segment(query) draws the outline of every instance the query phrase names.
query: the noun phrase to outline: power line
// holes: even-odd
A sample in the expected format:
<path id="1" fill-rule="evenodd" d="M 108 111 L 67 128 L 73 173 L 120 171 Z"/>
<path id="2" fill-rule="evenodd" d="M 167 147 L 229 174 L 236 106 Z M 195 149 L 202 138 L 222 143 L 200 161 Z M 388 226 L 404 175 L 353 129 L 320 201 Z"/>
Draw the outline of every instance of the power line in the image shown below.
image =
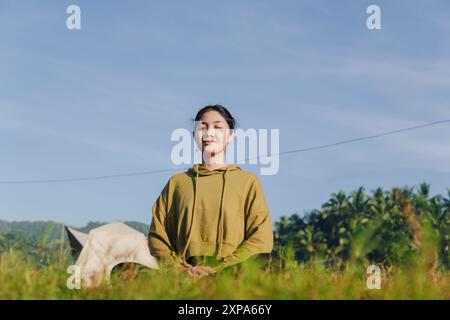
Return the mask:
<path id="1" fill-rule="evenodd" d="M 68 182 L 81 181 L 98 180 L 114 178 L 134 176 L 147 175 L 166 172 L 179 171 L 179 169 L 162 169 L 160 170 L 156 170 L 136 172 L 129 173 L 117 174 L 99 176 L 85 177 L 76 178 L 54 179 L 31 180 L 1 181 L 0 180 L 0 184 L 20 184 L 43 183 L 49 183 Z"/>
<path id="2" fill-rule="evenodd" d="M 75 178 L 53 179 L 29 180 L 20 180 L 0 181 L 0 184 L 21 184 L 44 183 L 54 183 L 67 182 L 84 181 L 99 180 L 123 177 L 136 176 L 148 175 L 166 172 L 180 171 L 180 168 L 173 168 L 171 169 L 167 169 L 144 171 L 128 173 L 97 176 Z M 385 132 L 373 135 L 365 136 L 341 141 L 333 143 L 304 148 L 285 151 L 278 153 L 280 155 L 304 152 L 328 148 L 335 146 L 366 140 L 373 139 L 402 132 L 411 131 L 427 127 L 433 126 L 450 122 L 450 119 L 446 120 L 436 121 L 420 125 Z M 247 158 L 244 160 L 249 160 L 254 158 Z M 189 167 L 183 167 L 183 171 Z M 273 155 L 278 155 L 276 154 L 270 154 Z"/>
<path id="3" fill-rule="evenodd" d="M 396 130 L 388 131 L 383 133 L 356 138 L 342 141 L 334 143 L 316 146 L 302 149 L 298 149 L 287 151 L 281 152 L 280 154 L 296 153 L 301 152 L 309 151 L 326 148 L 339 145 L 350 143 L 358 141 L 367 140 L 398 133 L 408 131 L 410 131 L 422 128 L 450 122 L 450 119 L 446 120 L 442 120 L 415 126 Z"/>

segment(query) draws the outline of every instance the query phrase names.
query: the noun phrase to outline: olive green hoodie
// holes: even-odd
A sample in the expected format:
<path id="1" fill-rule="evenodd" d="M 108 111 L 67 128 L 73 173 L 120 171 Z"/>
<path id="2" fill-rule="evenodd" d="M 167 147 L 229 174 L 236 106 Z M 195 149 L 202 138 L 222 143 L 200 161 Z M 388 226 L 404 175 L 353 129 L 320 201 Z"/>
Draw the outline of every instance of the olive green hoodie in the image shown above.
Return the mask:
<path id="1" fill-rule="evenodd" d="M 151 254 L 158 258 L 171 258 L 178 263 L 182 271 L 194 266 L 186 260 L 192 256 L 215 256 L 218 263 L 211 266 L 218 271 L 228 266 L 239 263 L 256 254 L 272 252 L 273 246 L 273 231 L 268 208 L 261 184 L 257 176 L 250 172 L 243 170 L 238 166 L 230 164 L 215 170 L 209 170 L 199 163 L 185 171 L 171 177 L 152 207 L 152 220 L 148 237 Z"/>

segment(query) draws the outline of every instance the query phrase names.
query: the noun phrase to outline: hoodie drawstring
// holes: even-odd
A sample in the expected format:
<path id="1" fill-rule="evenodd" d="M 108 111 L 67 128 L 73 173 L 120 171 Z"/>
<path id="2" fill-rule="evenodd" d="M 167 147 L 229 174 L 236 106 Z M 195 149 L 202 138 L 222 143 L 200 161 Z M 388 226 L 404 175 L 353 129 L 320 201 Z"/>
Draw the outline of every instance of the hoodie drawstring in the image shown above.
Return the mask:
<path id="1" fill-rule="evenodd" d="M 228 167 L 227 167 L 223 175 L 223 184 L 221 200 L 220 208 L 219 223 L 218 242 L 219 246 L 217 252 L 216 259 L 219 260 L 221 259 L 221 255 L 223 239 L 223 204 L 225 192 L 226 180 L 226 176 L 228 171 Z"/>
<path id="2" fill-rule="evenodd" d="M 219 226 L 218 231 L 218 247 L 216 255 L 217 260 L 221 260 L 221 255 L 223 240 L 223 228 L 224 230 L 223 223 L 223 205 L 225 193 L 226 180 L 226 176 L 230 168 L 227 166 L 223 174 L 223 185 L 220 205 L 219 222 L 218 221 Z M 191 217 L 191 223 L 189 229 L 189 233 L 182 255 L 183 262 L 189 265 L 186 260 L 186 253 L 191 237 L 192 231 L 192 227 L 194 222 L 197 199 L 198 188 L 199 178 L 199 173 L 197 169 L 194 184 L 195 184 L 194 191 L 194 196 L 193 207 Z"/>
<path id="3" fill-rule="evenodd" d="M 192 229 L 194 218 L 196 206 L 197 196 L 198 184 L 199 178 L 198 180 L 199 174 L 197 170 L 194 184 L 195 184 L 194 195 L 193 208 L 191 218 L 191 223 L 190 225 L 188 238 L 185 245 L 182 256 L 183 262 L 187 263 L 185 255 L 191 238 Z"/>

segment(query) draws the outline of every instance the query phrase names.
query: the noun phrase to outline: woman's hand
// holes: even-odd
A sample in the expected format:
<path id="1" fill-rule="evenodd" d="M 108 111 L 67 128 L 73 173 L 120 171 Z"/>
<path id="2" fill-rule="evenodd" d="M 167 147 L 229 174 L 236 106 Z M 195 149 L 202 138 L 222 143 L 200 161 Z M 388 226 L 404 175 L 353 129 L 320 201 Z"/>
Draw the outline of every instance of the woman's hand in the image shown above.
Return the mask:
<path id="1" fill-rule="evenodd" d="M 216 272 L 216 270 L 208 266 L 194 266 L 186 271 L 186 272 L 190 277 L 195 279 L 199 279 L 203 277 L 207 276 Z"/>

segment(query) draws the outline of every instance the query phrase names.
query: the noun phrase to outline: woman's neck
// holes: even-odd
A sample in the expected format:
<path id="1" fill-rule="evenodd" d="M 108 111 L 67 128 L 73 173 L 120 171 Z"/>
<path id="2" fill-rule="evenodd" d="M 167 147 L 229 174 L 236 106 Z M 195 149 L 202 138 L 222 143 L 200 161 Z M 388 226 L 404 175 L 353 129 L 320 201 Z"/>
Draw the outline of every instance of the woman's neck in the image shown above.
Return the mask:
<path id="1" fill-rule="evenodd" d="M 203 157 L 202 164 L 206 169 L 207 169 L 211 171 L 217 169 L 218 169 L 227 165 L 225 160 L 224 157 L 218 157 L 214 156 L 206 160 Z"/>

